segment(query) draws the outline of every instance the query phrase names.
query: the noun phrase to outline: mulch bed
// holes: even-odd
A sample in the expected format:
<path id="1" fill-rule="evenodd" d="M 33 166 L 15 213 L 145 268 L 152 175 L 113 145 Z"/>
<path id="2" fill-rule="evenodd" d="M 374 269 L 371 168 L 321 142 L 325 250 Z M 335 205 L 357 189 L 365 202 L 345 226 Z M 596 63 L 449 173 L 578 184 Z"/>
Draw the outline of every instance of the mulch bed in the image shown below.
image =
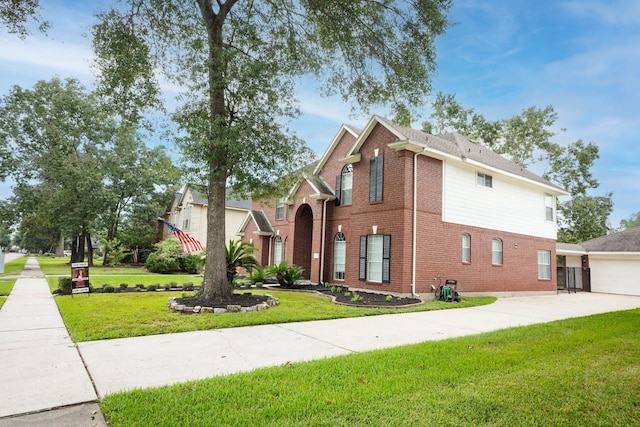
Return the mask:
<path id="1" fill-rule="evenodd" d="M 179 304 L 183 304 L 190 307 L 203 306 L 217 308 L 225 308 L 229 305 L 238 305 L 242 307 L 249 307 L 257 305 L 267 301 L 268 297 L 261 295 L 254 295 L 249 292 L 239 294 L 233 294 L 231 298 L 223 300 L 209 301 L 197 295 L 192 297 L 178 298 L 175 301 Z"/>
<path id="2" fill-rule="evenodd" d="M 325 295 L 332 296 L 337 303 L 355 306 L 384 307 L 399 307 L 423 303 L 421 299 L 415 298 L 405 298 L 393 296 L 390 299 L 388 294 L 384 294 L 356 291 L 357 292 L 349 291 L 349 295 L 345 296 L 346 287 L 333 287 L 337 290 L 334 292 L 331 291 L 332 287 L 328 287 L 321 285 L 302 285 L 289 288 L 273 287 L 285 290 L 315 291 Z M 357 294 L 361 299 L 354 302 L 354 294 Z M 336 291 L 340 288 L 340 292 Z"/>

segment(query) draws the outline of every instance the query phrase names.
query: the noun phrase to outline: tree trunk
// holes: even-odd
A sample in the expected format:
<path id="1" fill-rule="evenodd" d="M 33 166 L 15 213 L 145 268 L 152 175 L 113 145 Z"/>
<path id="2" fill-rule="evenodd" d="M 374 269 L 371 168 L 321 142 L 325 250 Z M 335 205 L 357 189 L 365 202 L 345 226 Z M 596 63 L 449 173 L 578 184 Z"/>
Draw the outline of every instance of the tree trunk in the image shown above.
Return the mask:
<path id="1" fill-rule="evenodd" d="M 62 232 L 61 230 L 59 240 L 56 251 L 56 256 L 59 257 L 63 257 L 64 255 L 64 236 Z"/>
<path id="2" fill-rule="evenodd" d="M 229 298 L 232 293 L 227 280 L 227 270 L 225 248 L 225 206 L 227 167 L 227 152 L 226 141 L 219 136 L 223 133 L 215 130 L 225 126 L 226 120 L 226 109 L 224 93 L 224 66 L 222 56 L 223 26 L 226 16 L 237 0 L 228 0 L 224 3 L 218 2 L 219 10 L 217 14 L 213 12 L 211 0 L 197 0 L 207 30 L 209 50 L 208 75 L 210 133 L 209 138 L 209 175 L 207 221 L 207 245 L 204 280 L 200 293 L 204 298 L 211 301 Z"/>
<path id="3" fill-rule="evenodd" d="M 83 234 L 86 240 L 87 250 L 87 254 L 88 266 L 93 266 L 93 249 L 90 234 L 89 232 L 85 230 Z"/>

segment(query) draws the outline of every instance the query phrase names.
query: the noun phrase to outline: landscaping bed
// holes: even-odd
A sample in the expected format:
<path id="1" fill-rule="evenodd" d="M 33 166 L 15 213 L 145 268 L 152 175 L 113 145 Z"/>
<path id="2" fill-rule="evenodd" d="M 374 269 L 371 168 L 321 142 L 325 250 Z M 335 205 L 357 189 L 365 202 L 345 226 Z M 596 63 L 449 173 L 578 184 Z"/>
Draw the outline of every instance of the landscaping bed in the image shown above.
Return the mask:
<path id="1" fill-rule="evenodd" d="M 273 286 L 274 289 L 303 291 L 310 292 L 316 292 L 333 298 L 334 302 L 340 304 L 363 307 L 403 307 L 421 304 L 424 302 L 418 298 L 397 297 L 389 294 L 385 294 L 359 291 L 351 291 L 345 286 L 335 286 L 315 285 L 311 284 L 309 285 L 301 285 L 287 288 L 279 286 Z"/>

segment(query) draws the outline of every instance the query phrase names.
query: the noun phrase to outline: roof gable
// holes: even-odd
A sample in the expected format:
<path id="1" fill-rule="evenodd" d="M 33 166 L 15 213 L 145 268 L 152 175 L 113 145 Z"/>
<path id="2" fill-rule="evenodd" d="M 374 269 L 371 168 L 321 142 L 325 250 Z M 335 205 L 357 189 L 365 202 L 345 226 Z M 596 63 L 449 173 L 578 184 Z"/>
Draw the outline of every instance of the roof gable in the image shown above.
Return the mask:
<path id="1" fill-rule="evenodd" d="M 315 167 L 312 172 L 313 176 L 319 174 L 327 162 L 333 152 L 343 137 L 345 133 L 349 133 L 358 139 L 358 135 L 362 132 L 360 130 L 345 124 L 344 123 L 334 137 L 331 143 L 323 155 L 317 163 Z"/>

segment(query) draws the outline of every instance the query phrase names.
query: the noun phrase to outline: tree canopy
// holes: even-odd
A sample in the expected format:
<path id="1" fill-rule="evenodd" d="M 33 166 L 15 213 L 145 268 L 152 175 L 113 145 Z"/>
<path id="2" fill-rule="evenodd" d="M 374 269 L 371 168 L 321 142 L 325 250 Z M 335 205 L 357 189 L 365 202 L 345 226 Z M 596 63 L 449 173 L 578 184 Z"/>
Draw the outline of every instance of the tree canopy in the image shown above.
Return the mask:
<path id="1" fill-rule="evenodd" d="M 181 132 L 177 140 L 190 163 L 206 183 L 208 196 L 208 219 L 205 279 L 201 294 L 206 299 L 226 298 L 231 294 L 226 279 L 224 217 L 225 189 L 229 185 L 236 194 L 252 194 L 254 198 L 277 193 L 287 181 L 277 177 L 292 176 L 311 160 L 310 150 L 287 128 L 287 120 L 299 115 L 299 105 L 294 95 L 298 78 L 310 75 L 322 82 L 323 94 L 338 94 L 353 106 L 364 109 L 372 105 L 388 104 L 398 112 L 421 104 L 431 88 L 430 77 L 435 67 L 434 39 L 449 25 L 445 14 L 450 6 L 450 0 L 389 1 L 285 0 L 250 1 L 228 0 L 169 1 L 165 0 L 127 0 L 124 7 L 111 9 L 99 15 L 100 21 L 92 33 L 103 94 L 113 97 L 126 92 L 134 97 L 126 105 L 131 116 L 154 102 L 154 70 L 161 69 L 167 78 L 182 89 L 179 106 L 173 116 Z"/>
<path id="2" fill-rule="evenodd" d="M 48 22 L 43 20 L 39 13 L 40 4 L 38 0 L 0 0 L 0 25 L 5 27 L 10 34 L 14 34 L 23 39 L 30 34 L 29 25 L 30 22 L 38 23 L 38 31 L 45 31 L 49 26 Z"/>
<path id="3" fill-rule="evenodd" d="M 634 212 L 630 217 L 626 219 L 622 219 L 620 222 L 620 228 L 623 230 L 629 229 L 631 228 L 640 226 L 640 212 Z"/>
<path id="4" fill-rule="evenodd" d="M 50 81 L 38 81 L 31 90 L 16 86 L 0 100 L 0 175 L 3 179 L 9 176 L 15 181 L 14 195 L 11 199 L 16 222 L 20 222 L 21 236 L 28 237 L 37 229 L 42 230 L 41 237 L 24 242 L 39 250 L 51 250 L 62 236 L 72 237 L 72 259 L 84 259 L 85 247 L 91 246 L 91 234 L 101 230 L 100 223 L 106 230 L 107 239 L 114 239 L 119 222 L 137 206 L 147 203 L 166 191 L 178 176 L 163 148 L 147 149 L 140 140 L 134 128 L 125 124 L 103 107 L 98 98 L 84 89 L 76 79 L 62 80 L 55 78 Z"/>

